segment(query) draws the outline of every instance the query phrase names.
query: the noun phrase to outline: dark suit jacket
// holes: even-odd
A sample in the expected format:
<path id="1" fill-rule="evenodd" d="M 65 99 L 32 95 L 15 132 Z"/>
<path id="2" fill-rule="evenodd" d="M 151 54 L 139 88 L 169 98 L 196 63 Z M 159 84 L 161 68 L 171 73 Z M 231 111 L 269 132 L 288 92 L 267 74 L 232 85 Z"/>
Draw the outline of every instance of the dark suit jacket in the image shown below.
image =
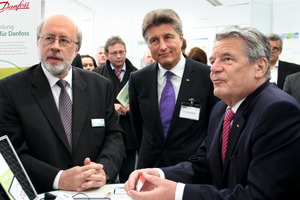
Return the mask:
<path id="1" fill-rule="evenodd" d="M 300 72 L 299 72 L 287 76 L 285 80 L 284 87 L 283 85 L 283 90 L 290 94 L 300 103 Z"/>
<path id="2" fill-rule="evenodd" d="M 279 60 L 278 72 L 278 76 L 277 85 L 280 89 L 283 89 L 284 82 L 286 77 L 287 76 L 294 73 L 299 72 L 300 72 L 300 65 Z"/>
<path id="3" fill-rule="evenodd" d="M 52 190 L 54 179 L 59 171 L 70 168 L 74 166 L 82 166 L 85 158 L 88 157 L 94 162 L 100 163 L 104 165 L 104 169 L 111 180 L 115 179 L 119 171 L 124 155 L 124 146 L 122 138 L 122 131 L 118 123 L 118 118 L 113 105 L 112 89 L 109 80 L 93 72 L 73 67 L 72 89 L 73 93 L 73 152 L 70 151 L 63 125 L 47 79 L 43 72 L 40 64 L 0 80 L 0 135 L 8 135 L 10 138 L 31 180 L 39 193 Z M 105 119 L 105 127 L 92 127 L 91 123 L 91 119 Z"/>
<path id="4" fill-rule="evenodd" d="M 120 103 L 116 98 L 119 93 L 126 84 L 128 82 L 131 72 L 137 71 L 137 70 L 127 58 L 125 62 L 126 66 L 126 71 L 123 78 L 122 83 L 116 75 L 114 70 L 112 70 L 109 59 L 105 62 L 107 63 L 101 66 L 94 69 L 93 71 L 98 73 L 108 78 L 112 82 L 113 86 L 113 92 L 114 102 L 116 103 Z M 134 137 L 132 132 L 132 128 L 130 120 L 130 115 L 121 116 L 123 115 L 119 116 L 120 122 L 120 124 L 124 131 L 125 135 L 125 145 L 126 149 L 137 149 L 136 139 Z"/>
<path id="5" fill-rule="evenodd" d="M 194 61 L 187 57 L 185 68 L 181 84 L 169 130 L 166 138 L 164 137 L 158 102 L 157 85 L 157 77 L 158 63 L 156 62 L 131 74 L 131 78 L 129 82 L 130 98 L 131 120 L 133 125 L 133 129 L 138 141 L 139 153 L 138 168 L 153 167 L 160 167 L 173 165 L 188 159 L 188 157 L 196 153 L 198 147 L 206 136 L 210 110 L 218 99 L 213 94 L 213 86 L 209 76 L 210 72 L 210 68 L 202 63 Z M 193 98 L 201 105 L 200 117 L 198 121 L 194 120 L 180 118 L 179 115 L 182 102 L 189 102 L 189 98 Z"/>
<path id="6" fill-rule="evenodd" d="M 227 105 L 222 101 L 218 102 L 213 109 L 211 115 L 209 125 L 207 139 L 199 149 L 197 155 L 192 157 L 190 162 L 181 163 L 176 166 L 163 169 L 167 179 L 169 179 L 186 183 L 183 200 L 198 199 L 217 200 L 228 199 L 232 200 L 249 199 L 284 200 L 291 199 L 300 199 L 300 158 L 299 154 L 300 150 L 300 107 L 296 100 L 278 88 L 273 84 L 266 82 L 253 93 L 245 99 L 236 112 L 229 137 L 224 167 L 222 167 L 221 155 L 220 150 L 222 125 Z"/>

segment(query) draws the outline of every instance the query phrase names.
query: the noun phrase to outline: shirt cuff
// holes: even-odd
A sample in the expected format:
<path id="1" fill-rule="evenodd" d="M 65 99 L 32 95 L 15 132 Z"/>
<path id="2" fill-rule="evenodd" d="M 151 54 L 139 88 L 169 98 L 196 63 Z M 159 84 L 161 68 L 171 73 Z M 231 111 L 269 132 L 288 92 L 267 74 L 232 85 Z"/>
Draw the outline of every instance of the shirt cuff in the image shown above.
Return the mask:
<path id="1" fill-rule="evenodd" d="M 61 175 L 63 171 L 64 170 L 60 170 L 56 176 L 54 180 L 53 187 L 53 189 L 58 190 L 59 188 L 59 180 Z"/>
<path id="2" fill-rule="evenodd" d="M 177 185 L 175 193 L 175 200 L 182 200 L 183 198 L 183 194 L 185 186 L 185 184 L 178 182 Z"/>
<path id="3" fill-rule="evenodd" d="M 160 176 L 160 178 L 165 179 L 165 175 L 163 171 L 159 168 L 153 168 L 159 171 L 158 172 Z"/>

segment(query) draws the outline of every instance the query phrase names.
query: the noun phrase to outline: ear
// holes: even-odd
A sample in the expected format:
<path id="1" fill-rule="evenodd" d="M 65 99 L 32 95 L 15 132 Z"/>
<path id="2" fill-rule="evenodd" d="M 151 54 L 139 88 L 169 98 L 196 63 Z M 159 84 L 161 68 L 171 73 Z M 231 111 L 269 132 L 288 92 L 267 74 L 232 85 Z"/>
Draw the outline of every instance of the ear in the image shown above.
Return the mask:
<path id="1" fill-rule="evenodd" d="M 258 59 L 255 63 L 256 70 L 255 74 L 255 78 L 259 79 L 265 76 L 265 74 L 268 68 L 268 62 L 266 58 L 262 58 Z"/>

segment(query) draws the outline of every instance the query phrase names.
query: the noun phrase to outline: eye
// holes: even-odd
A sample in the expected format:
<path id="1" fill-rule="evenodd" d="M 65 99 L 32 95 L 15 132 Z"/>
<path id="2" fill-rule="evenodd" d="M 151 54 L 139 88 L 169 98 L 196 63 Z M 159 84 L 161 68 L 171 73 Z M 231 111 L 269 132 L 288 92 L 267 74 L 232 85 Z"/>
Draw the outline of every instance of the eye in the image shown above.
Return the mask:
<path id="1" fill-rule="evenodd" d="M 52 36 L 47 36 L 43 39 L 47 42 L 52 42 L 56 39 Z"/>
<path id="2" fill-rule="evenodd" d="M 61 38 L 59 41 L 61 42 L 59 43 L 65 44 L 69 44 L 71 42 L 69 40 L 65 38 Z"/>

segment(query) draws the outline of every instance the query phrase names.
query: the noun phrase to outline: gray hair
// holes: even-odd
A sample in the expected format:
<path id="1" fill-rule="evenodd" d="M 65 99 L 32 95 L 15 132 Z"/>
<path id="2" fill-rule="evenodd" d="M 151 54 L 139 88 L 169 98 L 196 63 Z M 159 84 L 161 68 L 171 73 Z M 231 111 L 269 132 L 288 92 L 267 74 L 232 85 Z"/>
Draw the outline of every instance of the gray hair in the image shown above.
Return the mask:
<path id="1" fill-rule="evenodd" d="M 82 42 L 82 32 L 78 26 L 76 25 L 75 24 L 76 28 L 76 40 L 78 47 L 78 51 L 80 50 Z M 43 21 L 38 25 L 37 30 L 37 40 L 39 40 L 41 31 L 42 31 L 43 26 L 45 22 L 45 20 Z"/>
<path id="2" fill-rule="evenodd" d="M 148 40 L 147 30 L 151 27 L 154 26 L 158 26 L 162 24 L 171 24 L 179 36 L 179 38 L 182 34 L 182 22 L 178 15 L 174 10 L 170 9 L 157 9 L 152 11 L 151 11 L 145 15 L 142 26 L 142 33 L 145 41 L 147 42 Z"/>
<path id="3" fill-rule="evenodd" d="M 243 40 L 244 42 L 244 52 L 248 59 L 249 63 L 254 63 L 257 59 L 262 58 L 266 58 L 268 62 L 268 67 L 265 76 L 270 79 L 270 58 L 271 50 L 270 43 L 268 37 L 256 29 L 257 28 L 249 27 L 229 26 L 222 31 L 216 34 L 216 41 L 218 41 L 229 38 L 239 38 Z"/>
<path id="4" fill-rule="evenodd" d="M 269 40 L 274 41 L 278 41 L 279 39 L 280 43 L 280 49 L 283 49 L 283 41 L 281 36 L 277 34 L 269 34 L 268 36 Z"/>
<path id="5" fill-rule="evenodd" d="M 106 53 L 108 53 L 108 47 L 115 44 L 122 44 L 124 47 L 126 51 L 126 47 L 125 43 L 120 36 L 113 36 L 108 39 L 107 40 L 104 48 Z"/>

